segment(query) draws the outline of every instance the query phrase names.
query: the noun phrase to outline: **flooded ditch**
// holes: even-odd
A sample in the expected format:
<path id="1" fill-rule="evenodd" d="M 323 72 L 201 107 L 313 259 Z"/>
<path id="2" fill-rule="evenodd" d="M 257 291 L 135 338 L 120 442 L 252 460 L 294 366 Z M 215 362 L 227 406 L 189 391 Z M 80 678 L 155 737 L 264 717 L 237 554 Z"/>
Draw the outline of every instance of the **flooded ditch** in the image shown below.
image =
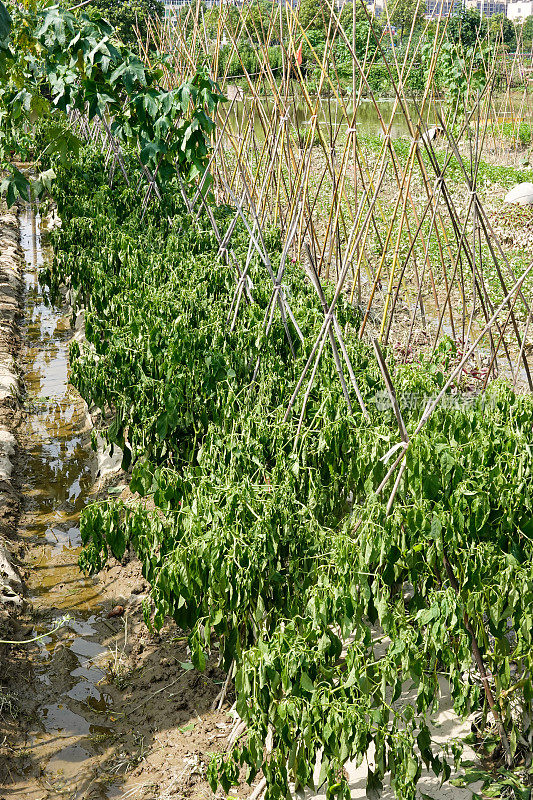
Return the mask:
<path id="1" fill-rule="evenodd" d="M 108 650 L 97 627 L 104 613 L 96 581 L 81 574 L 76 566 L 80 547 L 79 515 L 93 489 L 97 458 L 90 447 L 90 419 L 85 403 L 69 383 L 68 352 L 72 336 L 68 306 L 47 304 L 38 277 L 39 269 L 51 255 L 46 229 L 39 215 L 29 208 L 20 215 L 21 243 L 25 256 L 24 301 L 21 359 L 25 396 L 23 420 L 18 432 L 23 461 L 21 493 L 23 498 L 19 535 L 29 553 L 26 595 L 32 606 L 33 636 L 52 631 L 64 615 L 70 618 L 59 630 L 44 636 L 30 651 L 36 704 L 35 723 L 26 735 L 24 773 L 30 782 L 21 787 L 4 790 L 6 798 L 80 797 L 85 796 L 91 776 L 84 767 L 96 753 L 95 746 L 111 736 L 112 728 L 107 724 L 111 705 L 110 697 L 100 685 L 105 673 L 101 660 Z M 107 797 L 107 793 L 91 793 L 90 797 Z"/>
<path id="2" fill-rule="evenodd" d="M 225 712 L 211 708 L 225 677 L 213 664 L 201 675 L 192 669 L 186 636 L 170 620 L 160 633 L 151 633 L 144 623 L 141 607 L 149 588 L 136 561 L 128 556 L 93 578 L 81 575 L 77 564 L 81 543 L 79 520 L 83 506 L 99 497 L 129 492 L 120 476 L 111 478 L 117 467 L 107 456 L 91 450 L 91 420 L 84 402 L 69 382 L 68 353 L 73 334 L 68 303 L 49 304 L 39 283 L 39 270 L 51 255 L 45 223 L 30 208 L 20 214 L 21 245 L 25 256 L 24 304 L 19 361 L 24 385 L 24 408 L 17 434 L 19 445 L 18 483 L 23 501 L 17 541 L 24 549 L 23 565 L 28 606 L 18 640 L 39 637 L 38 642 L 13 648 L 8 675 L 3 675 L 19 711 L 3 721 L 4 741 L 0 741 L 0 800 L 87 800 L 193 798 L 211 797 L 205 775 L 210 752 L 225 744 L 232 723 Z M 110 611 L 119 603 L 120 615 Z"/>

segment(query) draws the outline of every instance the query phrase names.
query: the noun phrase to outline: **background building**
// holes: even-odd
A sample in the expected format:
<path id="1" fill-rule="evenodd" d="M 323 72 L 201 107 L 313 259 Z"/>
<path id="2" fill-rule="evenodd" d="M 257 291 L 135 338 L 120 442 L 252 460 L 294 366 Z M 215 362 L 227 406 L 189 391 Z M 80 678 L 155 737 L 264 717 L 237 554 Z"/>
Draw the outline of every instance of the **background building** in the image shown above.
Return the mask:
<path id="1" fill-rule="evenodd" d="M 511 20 L 522 20 L 533 15 L 533 2 L 522 2 L 519 0 L 516 2 L 509 2 L 507 5 L 507 17 Z"/>
<path id="2" fill-rule="evenodd" d="M 164 6 L 165 10 L 165 18 L 170 18 L 183 7 L 190 4 L 190 0 L 165 0 Z"/>
<path id="3" fill-rule="evenodd" d="M 462 9 L 464 5 L 462 0 L 426 0 L 426 17 L 433 19 L 440 17 L 445 17 L 450 13 L 459 13 Z"/>
<path id="4" fill-rule="evenodd" d="M 502 14 L 512 20 L 523 20 L 533 15 L 533 0 L 487 0 L 426 0 L 426 18 L 435 19 L 440 16 L 445 18 L 449 14 L 457 14 L 464 10 L 475 9 L 483 16 L 488 17 L 498 14 Z M 182 8 L 189 5 L 193 0 L 164 0 L 165 17 L 170 17 Z M 369 12 L 378 16 L 383 12 L 387 0 L 369 0 L 368 5 Z M 234 5 L 242 5 L 243 0 L 204 0 L 207 6 L 217 5 L 221 3 L 230 3 Z M 339 9 L 347 2 L 351 2 L 353 0 L 337 0 L 336 4 Z M 284 0 L 295 6 L 299 5 L 297 0 Z M 390 4 L 394 5 L 394 0 L 389 0 Z"/>
<path id="5" fill-rule="evenodd" d="M 492 16 L 496 14 L 501 14 L 506 15 L 507 3 L 503 0 L 465 0 L 465 9 L 474 9 L 478 11 L 481 16 Z"/>

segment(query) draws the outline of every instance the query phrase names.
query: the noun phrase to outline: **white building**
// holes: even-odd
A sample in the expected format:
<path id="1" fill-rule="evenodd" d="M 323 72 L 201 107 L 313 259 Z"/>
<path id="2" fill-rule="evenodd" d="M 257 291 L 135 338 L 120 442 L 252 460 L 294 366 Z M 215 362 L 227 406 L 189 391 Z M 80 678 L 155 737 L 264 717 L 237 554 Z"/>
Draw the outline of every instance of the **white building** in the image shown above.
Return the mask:
<path id="1" fill-rule="evenodd" d="M 478 11 L 482 17 L 484 16 L 489 17 L 498 14 L 506 15 L 506 4 L 505 0 L 466 0 L 464 5 L 466 9 L 474 9 Z"/>
<path id="2" fill-rule="evenodd" d="M 163 0 L 165 12 L 165 18 L 171 19 L 182 9 L 195 4 L 195 0 Z M 223 5 L 233 5 L 242 6 L 242 0 L 203 0 L 204 4 L 209 8 L 214 6 Z"/>
<path id="3" fill-rule="evenodd" d="M 530 16 L 533 16 L 533 1 L 525 2 L 521 0 L 516 1 L 507 3 L 507 17 L 511 20 L 522 20 Z"/>

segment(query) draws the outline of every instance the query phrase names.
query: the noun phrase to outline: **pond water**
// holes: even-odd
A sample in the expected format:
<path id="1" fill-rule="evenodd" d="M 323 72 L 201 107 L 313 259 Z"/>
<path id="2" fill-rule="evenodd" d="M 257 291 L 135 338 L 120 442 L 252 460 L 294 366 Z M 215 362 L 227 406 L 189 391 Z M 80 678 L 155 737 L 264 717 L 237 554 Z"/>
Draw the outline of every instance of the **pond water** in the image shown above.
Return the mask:
<path id="1" fill-rule="evenodd" d="M 410 137 L 410 130 L 405 114 L 394 99 L 382 100 L 376 105 L 370 100 L 363 99 L 358 106 L 355 118 L 355 126 L 360 134 L 379 137 L 383 137 L 383 126 L 388 127 L 391 122 L 390 133 L 392 138 Z M 349 124 L 343 107 L 333 98 L 321 98 L 317 103 L 317 114 L 318 122 L 322 127 L 335 130 L 340 122 L 345 130 Z M 311 122 L 312 115 L 303 98 L 289 98 L 285 110 L 293 130 L 299 131 L 303 138 L 306 134 L 306 128 Z M 265 135 L 264 128 L 268 126 L 273 118 L 283 116 L 276 107 L 272 98 L 265 97 L 260 99 L 264 114 L 258 113 L 254 105 L 254 127 L 257 138 L 262 141 Z M 253 100 L 245 99 L 234 102 L 230 122 L 235 133 L 246 124 L 252 111 Z M 407 108 L 412 119 L 418 119 L 420 109 L 415 102 L 409 102 Z M 422 115 L 425 122 L 429 125 L 433 124 L 433 115 L 427 113 Z M 346 107 L 348 118 L 352 117 L 352 109 L 347 98 Z"/>
<path id="2" fill-rule="evenodd" d="M 414 125 L 419 120 L 429 127 L 436 124 L 439 118 L 446 119 L 450 113 L 449 107 L 443 102 L 422 109 L 421 98 L 406 100 L 404 110 L 395 98 L 382 99 L 375 101 L 363 97 L 357 107 L 354 124 L 359 135 L 383 138 L 385 129 L 390 128 L 390 136 L 394 139 L 411 137 L 410 127 L 406 117 L 406 111 Z M 266 131 L 274 122 L 277 127 L 281 118 L 287 116 L 291 129 L 303 138 L 313 115 L 302 96 L 289 96 L 283 109 L 276 105 L 273 98 L 266 96 L 254 101 L 239 89 L 234 89 L 231 99 L 237 94 L 232 107 L 229 125 L 234 134 L 242 131 L 252 116 L 255 133 L 259 141 L 264 141 Z M 330 130 L 336 130 L 340 122 L 341 130 L 346 130 L 351 123 L 353 114 L 350 98 L 344 98 L 341 104 L 334 97 L 326 98 L 312 97 L 311 102 L 316 104 L 317 119 L 327 138 Z M 506 95 L 493 98 L 490 119 L 496 123 L 533 122 L 533 110 L 530 99 L 527 103 L 522 96 Z M 486 113 L 482 111 L 480 121 L 484 121 Z M 259 101 L 263 112 L 256 106 Z M 223 110 L 222 119 L 226 116 Z"/>

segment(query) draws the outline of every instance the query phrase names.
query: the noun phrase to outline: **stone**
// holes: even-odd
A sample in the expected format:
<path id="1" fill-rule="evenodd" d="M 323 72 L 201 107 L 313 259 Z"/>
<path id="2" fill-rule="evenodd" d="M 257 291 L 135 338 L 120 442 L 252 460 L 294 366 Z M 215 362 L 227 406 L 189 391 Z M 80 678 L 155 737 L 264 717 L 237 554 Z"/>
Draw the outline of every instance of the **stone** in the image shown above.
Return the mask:
<path id="1" fill-rule="evenodd" d="M 528 182 L 524 182 L 513 187 L 507 194 L 504 199 L 504 203 L 516 204 L 522 206 L 529 206 L 533 205 L 533 183 Z"/>
<path id="2" fill-rule="evenodd" d="M 6 548 L 1 546 L 0 547 L 0 603 L 11 603 L 15 605 L 22 605 L 22 600 L 23 587 L 20 577 L 11 562 L 11 557 Z"/>
<path id="3" fill-rule="evenodd" d="M 425 133 L 420 136 L 420 141 L 429 143 L 430 142 L 437 139 L 443 135 L 444 131 L 442 127 L 438 126 L 431 126 Z"/>
<path id="4" fill-rule="evenodd" d="M 17 396 L 19 385 L 14 363 L 11 356 L 3 355 L 4 364 L 0 363 L 0 401 Z"/>

